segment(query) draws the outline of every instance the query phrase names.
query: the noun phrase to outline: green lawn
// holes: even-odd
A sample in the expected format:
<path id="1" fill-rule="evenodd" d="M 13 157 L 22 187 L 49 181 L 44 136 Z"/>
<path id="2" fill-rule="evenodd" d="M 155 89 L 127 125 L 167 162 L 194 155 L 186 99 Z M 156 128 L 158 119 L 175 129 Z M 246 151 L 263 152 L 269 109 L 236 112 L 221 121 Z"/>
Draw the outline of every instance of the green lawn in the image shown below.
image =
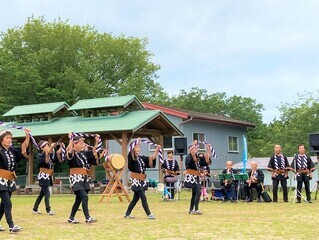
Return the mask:
<path id="1" fill-rule="evenodd" d="M 68 224 L 67 220 L 74 199 L 74 195 L 55 195 L 51 197 L 51 205 L 56 214 L 55 216 L 41 215 L 34 215 L 31 210 L 36 196 L 13 196 L 13 215 L 15 223 L 23 227 L 23 231 L 17 234 L 9 234 L 8 230 L 0 233 L 0 239 L 106 239 L 235 239 L 319 239 L 319 199 L 312 204 L 303 203 L 299 204 L 285 203 L 280 200 L 278 203 L 241 203 L 236 204 L 213 201 L 200 203 L 200 209 L 205 213 L 201 216 L 189 215 L 188 211 L 190 192 L 182 191 L 181 200 L 174 202 L 161 202 L 161 194 L 148 193 L 149 204 L 152 212 L 156 216 L 156 220 L 148 220 L 145 215 L 140 202 L 132 213 L 137 219 L 124 219 L 123 215 L 129 203 L 120 203 L 117 198 L 113 198 L 111 203 L 98 203 L 100 195 L 90 195 L 89 204 L 91 215 L 97 218 L 98 222 L 94 224 L 85 224 L 83 214 L 80 210 L 75 217 L 82 222 L 76 225 Z M 45 212 L 44 203 L 41 203 L 39 211 Z M 4 217 L 1 222 L 2 226 L 8 229 Z"/>

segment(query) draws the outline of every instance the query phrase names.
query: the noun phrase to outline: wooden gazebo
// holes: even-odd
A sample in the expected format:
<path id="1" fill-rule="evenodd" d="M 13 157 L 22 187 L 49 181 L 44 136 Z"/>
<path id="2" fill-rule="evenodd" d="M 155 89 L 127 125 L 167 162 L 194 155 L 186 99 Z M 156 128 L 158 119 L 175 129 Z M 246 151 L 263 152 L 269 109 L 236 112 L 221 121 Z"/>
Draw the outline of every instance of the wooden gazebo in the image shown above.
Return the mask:
<path id="1" fill-rule="evenodd" d="M 120 145 L 122 150 L 121 154 L 126 157 L 129 142 L 134 138 L 147 138 L 154 142 L 163 146 L 163 136 L 182 136 L 183 134 L 165 115 L 164 113 L 158 110 L 146 110 L 138 99 L 134 96 L 121 96 L 119 97 L 113 97 L 93 99 L 81 100 L 70 107 L 67 103 L 63 102 L 49 103 L 19 106 L 13 108 L 2 116 L 8 120 L 6 123 L 15 125 L 24 126 L 30 129 L 36 140 L 45 139 L 50 142 L 61 141 L 68 142 L 68 133 L 73 132 L 96 133 L 100 134 L 103 140 L 115 140 Z M 30 185 L 33 181 L 33 167 L 34 155 L 30 153 L 28 168 L 28 182 Z M 24 132 L 17 129 L 11 129 L 15 140 L 21 141 L 24 137 Z M 127 184 L 128 178 L 127 164 L 126 163 L 123 180 L 124 184 Z"/>

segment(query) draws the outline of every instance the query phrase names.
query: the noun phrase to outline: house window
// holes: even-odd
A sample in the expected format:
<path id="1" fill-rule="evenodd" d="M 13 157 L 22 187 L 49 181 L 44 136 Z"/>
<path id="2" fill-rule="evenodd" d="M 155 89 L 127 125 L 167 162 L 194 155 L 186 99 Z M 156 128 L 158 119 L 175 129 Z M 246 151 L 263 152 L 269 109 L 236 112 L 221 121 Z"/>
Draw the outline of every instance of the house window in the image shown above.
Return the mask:
<path id="1" fill-rule="evenodd" d="M 173 148 L 173 140 L 172 136 L 164 136 L 163 139 L 163 143 L 164 147 L 163 145 L 164 150 L 172 150 Z M 149 149 L 151 150 L 149 151 L 154 151 L 156 147 L 152 145 L 150 145 Z"/>
<path id="2" fill-rule="evenodd" d="M 174 139 L 170 136 L 164 136 L 163 143 L 164 141 L 163 145 L 164 143 L 164 150 L 169 149 L 173 149 L 173 140 L 171 139 Z"/>
<path id="3" fill-rule="evenodd" d="M 193 133 L 193 142 L 194 140 L 201 141 L 205 141 L 205 134 L 203 133 Z M 201 143 L 199 145 L 199 150 L 205 150 L 205 144 Z"/>
<path id="4" fill-rule="evenodd" d="M 228 152 L 239 152 L 239 141 L 238 137 L 230 136 L 228 136 Z"/>

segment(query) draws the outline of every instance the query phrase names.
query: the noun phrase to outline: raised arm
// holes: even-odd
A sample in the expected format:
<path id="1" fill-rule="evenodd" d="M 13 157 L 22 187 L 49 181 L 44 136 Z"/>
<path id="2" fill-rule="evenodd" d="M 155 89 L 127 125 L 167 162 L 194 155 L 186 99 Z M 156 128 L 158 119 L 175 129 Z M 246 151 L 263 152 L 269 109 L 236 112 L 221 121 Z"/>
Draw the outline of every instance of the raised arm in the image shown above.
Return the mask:
<path id="1" fill-rule="evenodd" d="M 207 144 L 206 147 L 206 152 L 204 156 L 205 156 L 205 160 L 208 164 L 209 166 L 211 163 L 211 148 L 212 148 L 210 144 Z"/>
<path id="2" fill-rule="evenodd" d="M 153 161 L 155 158 L 156 160 L 156 158 L 158 154 L 159 150 L 161 147 L 160 145 L 157 145 L 155 152 L 151 155 L 149 157 L 149 161 Z"/>
<path id="3" fill-rule="evenodd" d="M 60 147 L 59 150 L 58 150 L 56 155 L 57 155 L 58 160 L 60 163 L 63 162 L 64 159 L 62 159 L 62 148 L 65 147 L 65 144 L 61 142 L 60 144 L 59 142 Z"/>
<path id="4" fill-rule="evenodd" d="M 70 132 L 68 136 L 69 136 L 69 143 L 66 149 L 66 156 L 67 160 L 71 160 L 72 159 L 74 154 L 73 141 L 72 136 L 72 132 Z"/>
<path id="5" fill-rule="evenodd" d="M 160 145 L 157 145 L 155 152 L 151 155 L 149 157 L 149 167 L 152 168 L 153 166 L 153 160 L 156 159 L 156 158 L 158 154 L 159 150 L 161 147 Z"/>
<path id="6" fill-rule="evenodd" d="M 194 140 L 194 141 L 191 147 L 190 148 L 190 154 L 191 154 L 194 161 L 197 162 L 199 160 L 196 155 L 196 153 L 198 150 L 197 140 Z"/>
<path id="7" fill-rule="evenodd" d="M 30 141 L 30 130 L 26 128 L 24 129 L 26 136 L 25 140 L 22 144 L 21 147 L 21 151 L 24 157 L 27 157 L 28 156 L 27 149 L 29 145 Z"/>
<path id="8" fill-rule="evenodd" d="M 95 144 L 93 148 L 93 154 L 96 160 L 97 160 L 97 165 L 98 163 L 99 158 L 100 160 L 100 155 L 98 154 L 96 150 L 100 139 L 100 135 L 96 134 L 95 137 Z"/>

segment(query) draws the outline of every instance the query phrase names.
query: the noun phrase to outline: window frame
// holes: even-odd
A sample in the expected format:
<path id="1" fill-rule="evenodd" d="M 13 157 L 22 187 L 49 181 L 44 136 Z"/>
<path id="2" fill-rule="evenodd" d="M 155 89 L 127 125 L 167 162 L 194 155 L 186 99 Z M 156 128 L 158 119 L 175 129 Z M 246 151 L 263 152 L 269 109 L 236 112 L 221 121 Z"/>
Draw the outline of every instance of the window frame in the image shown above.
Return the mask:
<path id="1" fill-rule="evenodd" d="M 174 139 L 173 141 L 174 137 L 172 136 L 163 136 L 166 137 L 171 137 L 172 141 L 171 139 L 172 143 L 172 147 L 170 148 L 164 148 L 164 145 L 163 147 L 163 151 L 174 150 Z M 155 149 L 154 145 L 149 145 L 148 149 L 149 149 L 150 152 L 154 152 L 155 150 Z M 164 139 L 163 140 L 164 142 Z"/>
<path id="2" fill-rule="evenodd" d="M 199 141 L 197 140 L 199 139 L 194 139 L 194 134 L 197 134 L 199 137 L 199 134 L 202 134 L 204 137 L 203 141 L 206 141 L 206 134 L 203 132 L 192 132 L 192 137 L 193 141 L 192 142 L 194 142 L 194 140 L 195 140 Z M 206 150 L 205 145 L 206 144 L 199 144 L 199 149 L 197 150 L 201 151 L 205 151 Z M 201 145 L 203 145 L 203 148 L 200 148 Z"/>
<path id="3" fill-rule="evenodd" d="M 228 135 L 227 138 L 228 152 L 233 153 L 239 153 L 239 138 L 238 136 Z M 230 138 L 234 139 L 235 138 L 236 140 L 237 150 L 230 149 Z"/>

